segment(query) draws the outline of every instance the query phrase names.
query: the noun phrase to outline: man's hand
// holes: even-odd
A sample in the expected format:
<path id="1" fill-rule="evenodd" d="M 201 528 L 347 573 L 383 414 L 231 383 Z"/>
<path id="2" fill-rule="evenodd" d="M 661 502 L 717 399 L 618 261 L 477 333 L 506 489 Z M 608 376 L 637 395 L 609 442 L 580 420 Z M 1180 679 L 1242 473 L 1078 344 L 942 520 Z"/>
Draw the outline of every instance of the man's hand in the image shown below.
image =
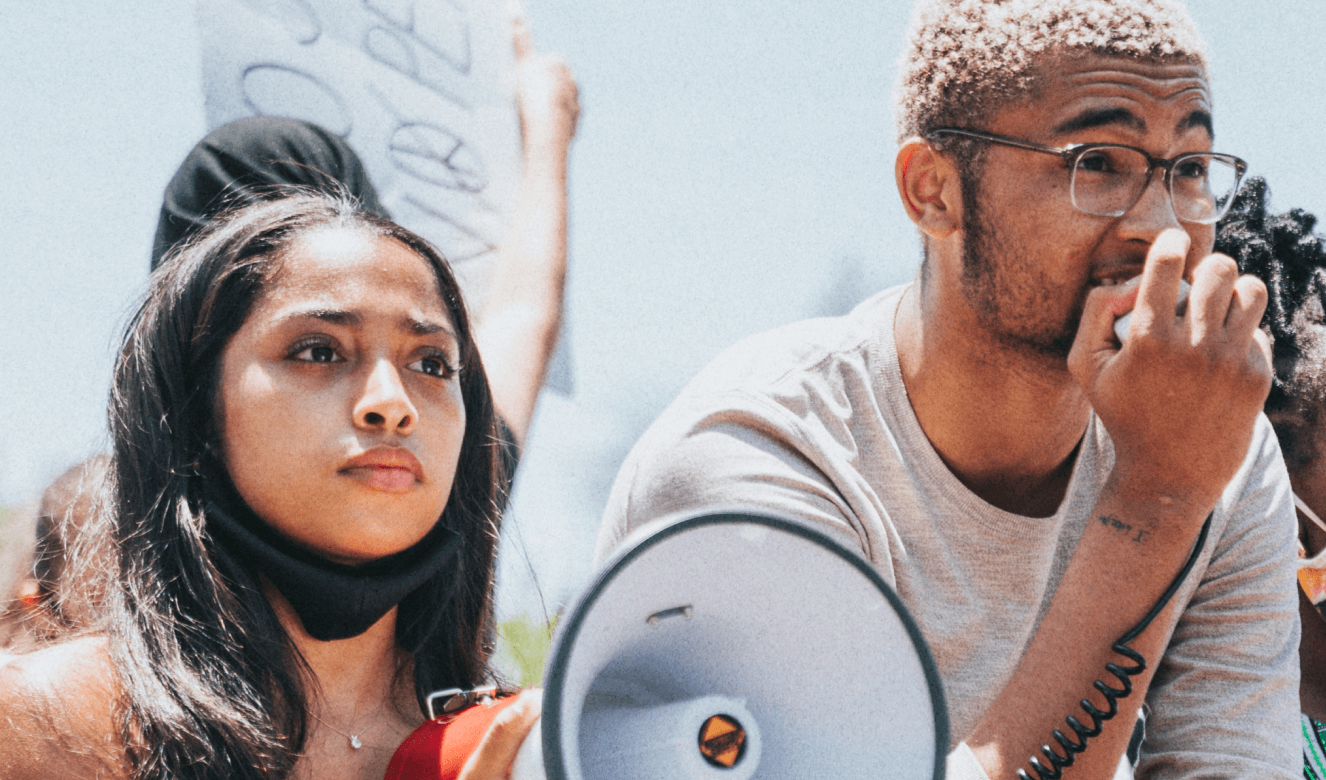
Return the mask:
<path id="1" fill-rule="evenodd" d="M 1120 296 L 1117 290 L 1098 288 L 1088 295 L 1077 337 L 1069 357 L 1069 369 L 1085 391 L 1113 441 L 1116 449 L 1115 487 L 1150 497 L 1188 517 L 1204 517 L 1246 456 L 1257 418 L 1269 390 L 1271 378 L 1269 341 L 1258 326 L 1268 298 L 1263 282 L 1251 276 L 1239 276 L 1235 262 L 1223 255 L 1209 255 L 1194 267 L 1188 308 L 1181 317 L 1174 310 L 1189 244 L 1188 234 L 1176 229 L 1163 231 L 1148 251 L 1126 342 L 1120 349 L 1112 331 L 1114 318 L 1128 310 L 1134 295 Z"/>

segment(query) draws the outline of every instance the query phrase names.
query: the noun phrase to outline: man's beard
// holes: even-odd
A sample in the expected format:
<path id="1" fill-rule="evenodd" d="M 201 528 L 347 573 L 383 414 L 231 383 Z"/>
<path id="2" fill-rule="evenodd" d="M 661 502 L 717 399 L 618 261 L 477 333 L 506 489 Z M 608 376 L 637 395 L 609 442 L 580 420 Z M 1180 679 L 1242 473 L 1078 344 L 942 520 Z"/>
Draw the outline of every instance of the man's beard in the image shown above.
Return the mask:
<path id="1" fill-rule="evenodd" d="M 982 325 L 999 343 L 1018 352 L 1031 352 L 1059 363 L 1065 362 L 1073 344 L 1080 321 L 1083 301 L 1078 300 L 1064 321 L 1055 323 L 1045 321 L 1045 313 L 1053 310 L 1046 294 L 1048 286 L 1035 284 L 1043 278 L 1029 269 L 1021 273 L 1010 266 L 1026 255 L 1016 247 L 1007 246 L 985 220 L 984 210 L 979 203 L 977 187 L 974 181 L 979 176 L 964 176 L 962 184 L 964 202 L 963 225 L 964 232 L 962 284 L 967 298 Z"/>

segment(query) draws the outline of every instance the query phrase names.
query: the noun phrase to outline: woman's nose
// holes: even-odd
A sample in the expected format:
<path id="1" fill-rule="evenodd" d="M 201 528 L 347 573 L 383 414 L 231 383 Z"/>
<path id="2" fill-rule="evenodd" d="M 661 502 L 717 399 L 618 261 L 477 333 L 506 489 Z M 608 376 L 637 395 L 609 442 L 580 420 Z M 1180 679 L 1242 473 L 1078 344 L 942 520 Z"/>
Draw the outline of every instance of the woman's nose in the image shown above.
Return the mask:
<path id="1" fill-rule="evenodd" d="M 417 423 L 418 414 L 407 393 L 398 370 L 389 361 L 381 360 L 375 363 L 366 380 L 353 412 L 356 427 L 384 430 L 407 436 Z"/>

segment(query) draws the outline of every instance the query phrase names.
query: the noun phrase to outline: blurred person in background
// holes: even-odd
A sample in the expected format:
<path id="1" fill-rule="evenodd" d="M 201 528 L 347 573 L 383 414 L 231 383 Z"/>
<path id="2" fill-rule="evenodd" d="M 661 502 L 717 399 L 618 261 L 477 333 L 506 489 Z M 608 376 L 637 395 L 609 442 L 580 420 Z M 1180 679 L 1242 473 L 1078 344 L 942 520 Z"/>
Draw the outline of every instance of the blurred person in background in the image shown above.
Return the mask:
<path id="1" fill-rule="evenodd" d="M 95 620 L 100 596 L 89 584 L 95 572 L 69 572 L 69 549 L 98 509 L 97 504 L 109 459 L 103 455 L 97 455 L 68 469 L 46 488 L 39 503 L 30 555 L 21 556 L 21 573 L 0 615 L 0 647 L 18 650 L 49 642 L 89 625 Z M 110 566 L 113 549 L 87 541 L 90 553 L 77 558 L 88 567 Z"/>
<path id="2" fill-rule="evenodd" d="M 1217 233 L 1216 250 L 1236 259 L 1242 271 L 1260 277 L 1268 289 L 1268 303 L 1262 326 L 1272 337 L 1274 380 L 1264 408 L 1274 428 L 1287 466 L 1298 517 L 1298 558 L 1299 606 L 1302 634 L 1299 652 L 1301 670 L 1300 697 L 1304 774 L 1310 780 L 1326 779 L 1326 597 L 1326 480 L 1326 238 L 1315 232 L 1317 217 L 1298 208 L 1279 214 L 1269 212 L 1269 193 L 1265 179 L 1252 178 L 1240 191 Z"/>

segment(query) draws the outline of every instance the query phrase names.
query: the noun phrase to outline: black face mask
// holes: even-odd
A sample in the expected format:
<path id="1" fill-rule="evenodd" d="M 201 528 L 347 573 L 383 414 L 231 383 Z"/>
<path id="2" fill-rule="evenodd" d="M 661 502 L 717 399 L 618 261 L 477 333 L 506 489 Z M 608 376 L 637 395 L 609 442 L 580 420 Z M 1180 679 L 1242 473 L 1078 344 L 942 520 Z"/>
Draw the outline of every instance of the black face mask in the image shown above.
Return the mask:
<path id="1" fill-rule="evenodd" d="M 291 604 L 309 635 L 324 642 L 360 635 L 396 605 L 431 578 L 448 569 L 452 570 L 452 592 L 456 588 L 461 537 L 438 522 L 420 541 L 406 550 L 357 566 L 333 563 L 291 543 L 271 528 L 248 507 L 228 479 L 210 479 L 205 497 L 205 517 L 208 531 L 225 552 L 251 573 L 264 575 Z"/>

